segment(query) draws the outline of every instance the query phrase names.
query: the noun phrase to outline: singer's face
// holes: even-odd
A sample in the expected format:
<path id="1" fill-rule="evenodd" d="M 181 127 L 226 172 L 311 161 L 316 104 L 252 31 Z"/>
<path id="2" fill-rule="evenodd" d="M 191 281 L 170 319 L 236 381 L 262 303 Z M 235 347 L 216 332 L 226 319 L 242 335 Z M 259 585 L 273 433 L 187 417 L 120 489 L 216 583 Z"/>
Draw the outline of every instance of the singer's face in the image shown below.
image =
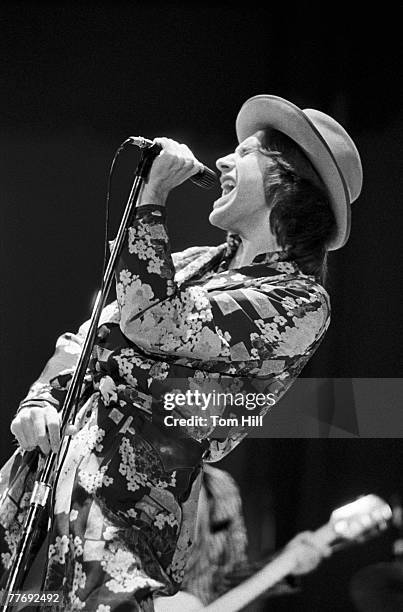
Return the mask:
<path id="1" fill-rule="evenodd" d="M 215 201 L 209 220 L 214 226 L 244 235 L 253 231 L 253 226 L 261 223 L 268 213 L 263 184 L 263 171 L 269 162 L 268 157 L 261 153 L 259 149 L 264 132 L 257 132 L 238 145 L 234 152 L 217 160 L 216 165 L 221 174 L 222 196 Z"/>

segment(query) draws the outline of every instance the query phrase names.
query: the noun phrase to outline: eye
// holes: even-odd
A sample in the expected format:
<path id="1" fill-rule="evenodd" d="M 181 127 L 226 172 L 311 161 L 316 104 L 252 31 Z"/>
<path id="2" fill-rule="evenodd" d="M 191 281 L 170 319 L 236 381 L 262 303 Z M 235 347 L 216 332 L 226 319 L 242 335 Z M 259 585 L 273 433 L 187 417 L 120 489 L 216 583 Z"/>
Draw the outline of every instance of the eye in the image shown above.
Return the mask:
<path id="1" fill-rule="evenodd" d="M 251 145 L 253 144 L 243 147 L 240 151 L 240 156 L 243 157 L 248 154 L 258 150 L 258 145 Z"/>

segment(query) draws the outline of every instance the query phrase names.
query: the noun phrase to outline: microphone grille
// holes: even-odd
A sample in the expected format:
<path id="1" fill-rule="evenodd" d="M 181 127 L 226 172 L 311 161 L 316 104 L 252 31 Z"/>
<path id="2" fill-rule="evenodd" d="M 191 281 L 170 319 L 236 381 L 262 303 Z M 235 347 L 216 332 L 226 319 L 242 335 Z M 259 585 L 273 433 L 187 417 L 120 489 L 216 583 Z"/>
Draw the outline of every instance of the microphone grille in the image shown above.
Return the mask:
<path id="1" fill-rule="evenodd" d="M 190 180 L 199 186 L 203 188 L 208 189 L 212 188 L 217 182 L 218 178 L 215 172 L 214 172 L 208 168 L 204 167 L 202 171 L 195 175 L 190 178 Z"/>

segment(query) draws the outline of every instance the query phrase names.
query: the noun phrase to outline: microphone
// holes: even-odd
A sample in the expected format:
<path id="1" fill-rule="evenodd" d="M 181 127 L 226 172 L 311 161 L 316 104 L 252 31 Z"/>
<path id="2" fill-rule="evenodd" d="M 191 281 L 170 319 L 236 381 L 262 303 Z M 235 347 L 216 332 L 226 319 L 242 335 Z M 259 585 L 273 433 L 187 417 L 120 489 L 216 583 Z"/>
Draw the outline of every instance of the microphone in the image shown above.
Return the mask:
<path id="1" fill-rule="evenodd" d="M 190 177 L 190 180 L 195 184 L 205 189 L 209 189 L 215 185 L 218 179 L 216 173 L 203 164 L 203 168 L 196 174 Z M 136 137 L 131 135 L 125 142 L 126 144 L 130 144 L 138 147 L 142 149 L 152 149 L 157 155 L 162 149 L 161 145 L 155 143 L 151 140 L 140 136 Z"/>

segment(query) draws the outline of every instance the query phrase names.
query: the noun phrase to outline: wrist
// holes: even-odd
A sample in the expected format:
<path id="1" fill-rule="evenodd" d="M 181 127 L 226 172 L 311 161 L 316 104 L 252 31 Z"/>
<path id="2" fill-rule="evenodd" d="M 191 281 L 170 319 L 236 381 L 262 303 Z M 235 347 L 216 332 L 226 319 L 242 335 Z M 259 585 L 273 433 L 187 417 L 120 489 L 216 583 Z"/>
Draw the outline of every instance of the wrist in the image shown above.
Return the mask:
<path id="1" fill-rule="evenodd" d="M 139 206 L 150 204 L 161 206 L 165 206 L 168 194 L 161 189 L 158 189 L 154 187 L 150 187 L 146 184 L 143 189 L 139 200 L 138 205 Z"/>

